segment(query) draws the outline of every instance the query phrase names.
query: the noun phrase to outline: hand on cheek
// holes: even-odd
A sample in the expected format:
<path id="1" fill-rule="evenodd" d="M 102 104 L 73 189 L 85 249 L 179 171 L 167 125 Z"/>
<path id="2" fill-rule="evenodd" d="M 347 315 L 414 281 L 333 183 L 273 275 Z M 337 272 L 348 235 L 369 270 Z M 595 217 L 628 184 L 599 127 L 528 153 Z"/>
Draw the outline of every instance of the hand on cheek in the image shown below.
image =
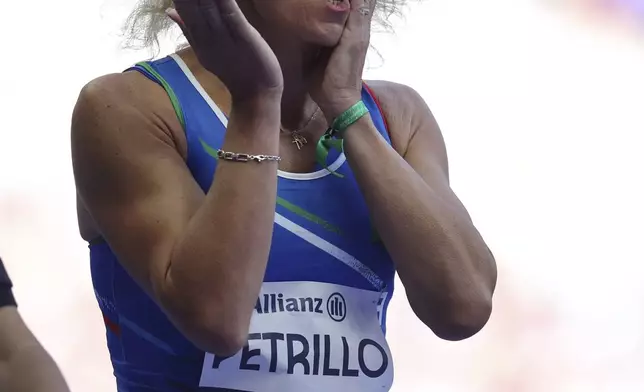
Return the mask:
<path id="1" fill-rule="evenodd" d="M 351 0 L 351 10 L 341 38 L 337 46 L 333 48 L 326 49 L 321 53 L 320 64 L 315 76 L 311 90 L 311 96 L 320 107 L 328 120 L 334 119 L 361 99 L 362 81 L 362 76 L 366 55 L 369 47 L 372 16 L 374 12 L 376 0 Z"/>

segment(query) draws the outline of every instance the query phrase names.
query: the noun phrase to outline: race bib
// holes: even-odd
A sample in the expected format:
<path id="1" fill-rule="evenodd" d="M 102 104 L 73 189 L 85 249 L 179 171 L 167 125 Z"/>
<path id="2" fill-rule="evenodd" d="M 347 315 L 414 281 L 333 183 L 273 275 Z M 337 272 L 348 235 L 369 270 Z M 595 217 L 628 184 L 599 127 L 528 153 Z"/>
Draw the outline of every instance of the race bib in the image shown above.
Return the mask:
<path id="1" fill-rule="evenodd" d="M 381 308 L 386 294 L 326 283 L 310 282 L 268 282 L 263 284 L 252 318 L 247 345 L 235 355 L 230 357 L 219 357 L 209 353 L 205 355 L 199 386 L 254 392 L 288 392 L 317 391 L 331 392 L 347 391 L 358 392 L 389 391 L 393 381 L 393 366 L 391 354 L 380 325 Z"/>

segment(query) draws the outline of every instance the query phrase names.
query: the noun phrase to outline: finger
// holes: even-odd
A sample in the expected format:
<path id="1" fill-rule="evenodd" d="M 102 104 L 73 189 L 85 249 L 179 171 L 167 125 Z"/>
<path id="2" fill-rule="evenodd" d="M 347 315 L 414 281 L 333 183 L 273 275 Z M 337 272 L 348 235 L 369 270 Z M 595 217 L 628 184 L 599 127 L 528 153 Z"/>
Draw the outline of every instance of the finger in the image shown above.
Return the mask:
<path id="1" fill-rule="evenodd" d="M 370 20 L 373 20 L 374 15 L 376 11 L 376 7 L 379 0 L 368 0 L 369 4 L 370 16 Z"/>
<path id="2" fill-rule="evenodd" d="M 236 0 L 174 0 L 175 8 L 185 23 L 190 34 L 197 40 L 207 39 L 212 40 L 220 40 L 224 38 L 238 39 L 247 35 L 249 25 L 246 19 L 238 5 Z"/>
<path id="3" fill-rule="evenodd" d="M 212 9 L 217 9 L 218 0 L 173 0 L 174 8 L 187 25 L 199 20 L 204 20 L 208 11 Z"/>
<path id="4" fill-rule="evenodd" d="M 185 24 L 178 13 L 177 12 L 174 8 L 169 8 L 167 9 L 166 9 L 165 13 L 171 20 L 177 24 L 177 25 L 181 30 L 184 36 L 190 41 L 190 39 L 187 32 Z"/>
<path id="5" fill-rule="evenodd" d="M 191 46 L 193 43 L 192 39 L 190 36 L 187 30 L 185 23 L 181 18 L 177 11 L 173 8 L 170 8 L 166 9 L 165 14 L 179 27 L 182 32 L 183 36 L 187 39 Z"/>
<path id="6" fill-rule="evenodd" d="M 166 9 L 165 14 L 177 24 L 177 25 L 182 28 L 186 26 L 180 16 L 174 8 L 170 8 Z"/>
<path id="7" fill-rule="evenodd" d="M 351 0 L 351 11 L 347 23 L 346 28 L 353 31 L 361 31 L 370 30 L 371 24 L 376 3 L 379 0 Z"/>
<path id="8" fill-rule="evenodd" d="M 236 0 L 215 0 L 222 16 L 225 17 L 238 18 L 244 15 L 238 5 Z"/>
<path id="9" fill-rule="evenodd" d="M 212 39 L 221 39 L 226 30 L 222 28 L 222 22 L 216 7 L 216 0 L 174 0 L 175 11 L 181 22 L 182 29 L 192 46 L 202 46 L 206 47 L 212 44 Z"/>
<path id="10" fill-rule="evenodd" d="M 340 41 L 340 46 L 345 47 L 352 47 L 358 49 L 366 54 L 370 44 L 371 23 L 377 0 L 351 0 L 351 10 Z"/>
<path id="11" fill-rule="evenodd" d="M 236 0 L 214 0 L 217 5 L 219 14 L 229 32 L 230 36 L 236 39 L 248 37 L 249 29 L 250 25 L 240 8 Z"/>

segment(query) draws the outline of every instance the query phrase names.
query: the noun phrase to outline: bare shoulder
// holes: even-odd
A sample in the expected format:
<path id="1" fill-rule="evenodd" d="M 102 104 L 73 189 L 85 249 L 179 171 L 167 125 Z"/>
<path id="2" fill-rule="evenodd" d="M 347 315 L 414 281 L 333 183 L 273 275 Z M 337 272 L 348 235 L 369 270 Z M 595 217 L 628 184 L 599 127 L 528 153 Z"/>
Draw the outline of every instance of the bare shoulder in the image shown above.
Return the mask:
<path id="1" fill-rule="evenodd" d="M 165 145 L 170 153 L 174 152 L 185 161 L 187 153 L 187 145 L 183 130 L 166 93 L 160 86 L 137 72 L 127 72 L 102 76 L 87 83 L 80 92 L 72 118 L 72 156 L 75 168 L 77 184 L 81 188 L 88 186 L 97 189 L 104 187 L 95 179 L 110 172 L 115 157 L 132 159 L 141 153 L 141 149 L 151 152 L 157 144 Z M 85 202 L 79 197 L 77 201 L 77 213 L 80 236 L 87 241 L 94 240 L 102 234 L 88 210 Z"/>
<path id="2" fill-rule="evenodd" d="M 155 132 L 156 136 L 170 143 L 175 144 L 179 151 L 185 150 L 185 140 L 179 120 L 176 116 L 170 101 L 162 87 L 137 72 L 122 73 L 105 75 L 91 81 L 83 87 L 79 95 L 72 118 L 72 133 L 79 132 L 95 134 L 102 137 L 118 136 L 119 130 L 128 129 L 128 137 L 132 138 L 136 136 L 137 132 Z M 128 127 L 132 123 L 143 122 L 135 127 Z"/>
<path id="3" fill-rule="evenodd" d="M 134 105 L 138 107 L 155 102 L 154 95 L 158 94 L 160 87 L 142 75 L 136 72 L 127 72 L 123 73 L 119 73 L 103 75 L 87 83 L 82 89 L 79 95 L 78 103 L 89 103 L 91 107 L 100 106 L 107 108 L 126 106 Z"/>
<path id="4" fill-rule="evenodd" d="M 429 178 L 439 171 L 445 178 L 449 178 L 448 158 L 444 139 L 439 126 L 429 107 L 419 93 L 411 87 L 401 84 L 385 81 L 373 81 L 367 82 L 374 92 L 380 103 L 385 116 L 390 126 L 390 130 L 393 148 L 425 178 Z"/>
<path id="5" fill-rule="evenodd" d="M 423 98 L 416 90 L 409 86 L 402 84 L 388 81 L 376 80 L 366 82 L 373 91 L 378 100 L 389 125 L 393 146 L 401 155 L 405 155 L 416 132 L 422 128 L 423 132 L 438 133 L 440 136 L 440 130 L 429 108 Z"/>

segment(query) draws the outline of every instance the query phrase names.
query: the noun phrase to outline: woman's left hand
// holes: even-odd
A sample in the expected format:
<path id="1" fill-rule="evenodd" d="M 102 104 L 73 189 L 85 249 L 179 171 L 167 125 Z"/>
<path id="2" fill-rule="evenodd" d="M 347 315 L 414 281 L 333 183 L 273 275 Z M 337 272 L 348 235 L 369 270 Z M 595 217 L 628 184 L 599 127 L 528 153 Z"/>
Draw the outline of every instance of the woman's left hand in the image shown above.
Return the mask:
<path id="1" fill-rule="evenodd" d="M 322 110 L 329 123 L 360 100 L 362 88 L 362 75 L 366 56 L 370 42 L 371 22 L 377 0 L 351 0 L 351 11 L 338 45 L 321 54 L 319 69 L 314 78 L 312 87 L 310 91 L 311 96 Z"/>

